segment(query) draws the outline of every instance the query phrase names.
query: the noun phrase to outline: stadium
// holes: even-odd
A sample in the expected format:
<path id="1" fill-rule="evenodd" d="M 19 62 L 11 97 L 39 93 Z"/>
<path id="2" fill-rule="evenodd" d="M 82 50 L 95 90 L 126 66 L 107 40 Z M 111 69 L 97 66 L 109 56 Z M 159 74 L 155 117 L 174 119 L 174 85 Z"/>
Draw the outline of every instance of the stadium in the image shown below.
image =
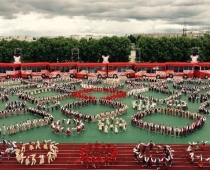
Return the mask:
<path id="1" fill-rule="evenodd" d="M 29 169 L 33 170 L 40 169 L 54 170 L 67 169 L 185 169 L 210 169 L 209 140 L 209 133 L 210 125 L 209 121 L 210 75 L 210 46 L 209 23 L 206 19 L 210 4 L 206 1 L 192 1 L 186 2 L 177 0 L 172 2 L 158 1 L 117 1 L 107 0 L 106 2 L 87 0 L 81 2 L 61 0 L 28 1 L 18 0 L 20 1 L 4 1 L 0 15 L 0 111 L 0 133 L 1 137 L 0 154 L 1 169 Z"/>

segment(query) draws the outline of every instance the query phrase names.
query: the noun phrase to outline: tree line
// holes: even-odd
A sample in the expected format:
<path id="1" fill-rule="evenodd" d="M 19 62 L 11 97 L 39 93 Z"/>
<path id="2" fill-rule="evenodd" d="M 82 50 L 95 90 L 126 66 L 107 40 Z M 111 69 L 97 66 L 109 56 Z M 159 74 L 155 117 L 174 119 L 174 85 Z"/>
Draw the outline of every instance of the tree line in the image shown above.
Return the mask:
<path id="1" fill-rule="evenodd" d="M 155 62 L 179 61 L 183 62 L 191 60 L 190 59 L 190 55 L 194 55 L 199 54 L 200 61 L 210 61 L 210 37 L 209 35 L 205 35 L 202 37 L 197 38 L 179 37 L 170 38 L 164 37 L 160 38 L 144 37 L 138 37 L 132 40 L 136 43 L 136 47 L 139 48 L 140 52 L 137 56 L 143 61 L 148 62 L 148 61 Z"/>
<path id="2" fill-rule="evenodd" d="M 30 42 L 26 41 L 21 41 L 14 39 L 10 41 L 4 40 L 0 41 L 0 62 L 13 62 L 14 50 L 17 48 L 22 49 L 21 58 L 22 62 L 39 62 L 43 61 L 54 62 L 60 61 L 59 62 L 71 61 L 72 55 L 79 55 L 80 62 L 102 62 L 102 55 L 109 55 L 109 61 L 114 62 L 120 62 L 129 61 L 129 57 L 131 49 L 131 45 L 130 40 L 126 37 L 120 37 L 115 36 L 111 37 L 104 37 L 98 40 L 90 38 L 91 39 L 82 38 L 78 40 L 71 38 L 57 37 L 59 38 L 41 38 L 35 41 Z M 76 52 L 73 51 L 76 50 Z"/>
<path id="3" fill-rule="evenodd" d="M 110 57 L 109 62 L 124 62 L 129 61 L 129 57 L 131 50 L 131 43 L 135 43 L 136 46 L 139 50 L 137 56 L 141 58 L 142 61 L 147 62 L 185 61 L 189 60 L 192 53 L 199 53 L 201 61 L 209 61 L 210 55 L 210 36 L 208 35 L 198 38 L 189 38 L 185 37 L 169 38 L 165 37 L 159 38 L 145 37 L 141 36 L 137 37 L 130 35 L 126 37 L 119 37 L 115 36 L 109 37 L 104 37 L 98 40 L 91 38 L 90 39 L 82 38 L 78 40 L 71 38 L 57 37 L 59 38 L 41 38 L 35 41 L 30 42 L 26 41 L 22 41 L 14 39 L 10 41 L 4 40 L 0 40 L 0 62 L 13 62 L 14 49 L 18 48 L 22 49 L 22 62 L 38 62 L 44 61 L 55 62 L 60 61 L 58 62 L 70 61 L 73 54 L 72 50 L 77 48 L 78 52 L 79 58 L 81 62 L 102 62 L 102 55 L 109 55 Z"/>

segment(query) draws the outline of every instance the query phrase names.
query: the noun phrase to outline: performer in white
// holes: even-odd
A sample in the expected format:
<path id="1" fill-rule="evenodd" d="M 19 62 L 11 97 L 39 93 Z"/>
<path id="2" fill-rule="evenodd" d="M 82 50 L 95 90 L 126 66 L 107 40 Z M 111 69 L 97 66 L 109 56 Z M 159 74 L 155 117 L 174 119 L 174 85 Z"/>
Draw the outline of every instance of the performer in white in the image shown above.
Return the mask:
<path id="1" fill-rule="evenodd" d="M 14 63 L 21 63 L 21 57 L 19 56 L 14 56 Z"/>
<path id="2" fill-rule="evenodd" d="M 108 58 L 109 60 L 109 55 L 105 56 L 106 55 L 102 55 L 103 61 L 103 63 L 109 63 Z"/>
<path id="3" fill-rule="evenodd" d="M 196 56 L 191 55 L 190 57 L 191 59 L 191 63 L 198 63 L 198 61 L 197 61 L 199 57 L 199 55 L 194 55 Z"/>

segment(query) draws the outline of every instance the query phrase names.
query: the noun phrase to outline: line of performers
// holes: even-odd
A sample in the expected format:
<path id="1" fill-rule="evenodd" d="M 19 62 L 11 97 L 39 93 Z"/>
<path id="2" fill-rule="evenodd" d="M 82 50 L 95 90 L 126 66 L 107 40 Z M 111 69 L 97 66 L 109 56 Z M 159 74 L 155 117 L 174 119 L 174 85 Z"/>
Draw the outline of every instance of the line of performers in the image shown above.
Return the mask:
<path id="1" fill-rule="evenodd" d="M 45 111 L 49 112 L 51 108 L 52 112 L 54 109 L 56 110 L 60 109 L 60 101 L 54 100 L 50 101 L 46 100 L 48 101 L 39 101 L 37 104 L 37 109 L 40 110 L 45 110 L 43 111 L 47 110 Z"/>
<path id="2" fill-rule="evenodd" d="M 151 96 L 150 97 L 142 95 L 140 91 L 143 90 L 144 92 L 145 88 L 142 89 L 134 89 L 128 92 L 129 94 L 127 95 L 132 96 L 130 95 L 134 96 L 135 99 L 139 99 L 145 101 L 150 100 L 148 101 L 152 101 L 158 104 L 160 103 L 161 104 L 168 104 L 171 108 L 172 106 L 171 102 L 172 103 L 174 103 L 172 104 L 176 103 L 176 99 L 177 101 L 180 100 L 182 93 L 180 92 L 172 92 L 172 95 L 169 96 L 164 99 L 155 98 Z M 186 104 L 185 102 L 184 104 Z"/>
<path id="3" fill-rule="evenodd" d="M 4 94 L 0 94 L 0 99 L 2 102 L 10 100 L 9 99 L 9 95 L 6 93 L 2 93 Z"/>
<path id="4" fill-rule="evenodd" d="M 140 78 L 131 78 L 126 80 L 125 83 L 128 84 L 139 82 L 156 82 L 160 80 L 161 79 L 157 79 L 153 77 L 149 77 L 143 78 L 144 77 Z"/>
<path id="5" fill-rule="evenodd" d="M 116 78 L 118 79 L 109 78 L 105 78 L 107 79 L 103 80 L 103 83 L 106 84 L 114 85 L 119 84 L 121 83 L 120 79 Z"/>
<path id="6" fill-rule="evenodd" d="M 16 157 L 17 162 L 21 163 L 19 164 L 31 165 L 31 166 L 36 164 L 36 153 L 31 153 L 32 151 L 37 150 L 41 150 L 40 142 L 38 140 L 35 142 L 23 143 L 19 143 L 22 145 L 20 146 L 15 142 L 10 141 L 6 141 L 3 137 L 3 147 L 6 148 L 5 152 L 1 152 L 1 154 L 7 153 L 7 157 L 9 160 L 11 155 L 12 155 Z M 51 140 L 47 141 L 45 140 L 43 145 L 43 149 L 48 151 L 46 156 L 48 159 L 48 163 L 50 163 L 54 161 L 57 156 L 58 148 L 56 145 L 59 143 L 51 142 Z M 43 155 L 39 155 L 38 157 L 40 160 L 40 165 L 43 165 L 45 161 L 45 156 Z M 28 150 L 26 150 L 26 146 L 28 146 Z M 25 156 L 27 155 L 23 155 L 27 153 L 29 155 Z M 29 151 L 30 153 L 27 152 Z"/>
<path id="7" fill-rule="evenodd" d="M 75 90 L 76 89 L 76 85 L 81 83 L 81 81 L 77 82 L 79 83 L 69 82 L 67 82 L 59 83 L 58 86 L 65 87 L 67 87 L 71 90 Z M 55 86 L 57 86 L 56 84 Z"/>
<path id="8" fill-rule="evenodd" d="M 51 86 L 47 86 L 46 88 L 46 86 L 42 86 L 42 87 L 34 89 L 29 89 L 31 90 L 24 91 L 24 93 L 30 95 L 34 95 L 46 92 L 50 92 L 54 90 L 53 89 Z"/>
<path id="9" fill-rule="evenodd" d="M 136 89 L 140 89 L 147 88 L 148 90 L 148 83 L 142 82 L 132 82 L 134 83 L 129 83 L 126 85 L 126 89 L 129 90 Z"/>
<path id="10" fill-rule="evenodd" d="M 100 168 L 100 166 L 102 163 L 106 166 L 109 166 L 111 162 L 113 166 L 117 158 L 118 152 L 118 150 L 115 145 L 108 143 L 109 144 L 101 143 L 101 144 L 96 141 L 95 143 L 91 143 L 85 144 L 83 146 L 80 150 L 79 152 L 80 154 L 81 163 L 86 165 L 86 167 L 87 169 L 91 161 L 91 163 L 92 167 L 96 168 Z"/>
<path id="11" fill-rule="evenodd" d="M 87 82 L 83 82 L 80 84 L 80 88 L 83 89 L 97 88 L 98 86 L 93 85 L 91 84 L 87 84 Z"/>
<path id="12" fill-rule="evenodd" d="M 206 101 L 202 103 L 201 104 L 199 108 L 199 113 L 210 114 L 210 110 L 208 110 L 208 106 L 210 106 L 210 101 Z"/>
<path id="13" fill-rule="evenodd" d="M 73 86 L 65 86 L 64 84 L 64 87 L 61 83 L 61 85 L 57 86 L 57 91 L 61 93 L 72 93 L 75 89 L 76 91 L 76 86 L 71 85 Z"/>
<path id="14" fill-rule="evenodd" d="M 8 87 L 3 86 L 2 89 L 0 88 L 2 91 L 3 89 L 5 93 L 11 93 L 12 94 L 17 93 L 26 89 L 37 88 L 39 85 L 36 83 L 29 83 L 31 84 L 26 84 L 22 85 L 24 84 L 14 86 Z"/>
<path id="15" fill-rule="evenodd" d="M 126 92 L 122 90 L 117 90 L 112 88 L 106 87 L 96 87 L 96 86 L 92 88 L 87 88 L 79 90 L 72 92 L 72 97 L 78 98 L 81 99 L 85 99 L 96 100 L 96 97 L 92 96 L 89 96 L 88 93 L 97 92 L 102 92 L 111 93 L 111 95 L 106 97 L 104 97 L 101 99 L 108 100 L 115 100 L 123 98 L 127 97 L 126 96 Z"/>
<path id="16" fill-rule="evenodd" d="M 38 77 L 31 79 L 21 79 L 21 84 L 29 84 L 38 83 L 36 82 L 40 83 L 44 80 L 43 79 Z"/>
<path id="17" fill-rule="evenodd" d="M 101 84 L 102 83 L 102 79 L 98 79 L 97 77 L 97 79 L 93 78 L 89 79 L 88 78 L 87 84 Z"/>
<path id="18" fill-rule="evenodd" d="M 100 99 L 99 98 L 99 103 L 102 105 L 111 107 L 116 108 L 115 110 L 111 111 L 106 111 L 99 114 L 95 115 L 92 117 L 92 121 L 94 122 L 102 120 L 103 122 L 103 119 L 112 119 L 122 115 L 126 113 L 127 113 L 128 106 L 124 104 L 117 101 L 106 100 Z"/>
<path id="19" fill-rule="evenodd" d="M 149 88 L 148 86 L 149 91 L 155 92 L 159 92 L 163 94 L 173 94 L 173 91 L 169 89 L 168 85 L 167 85 L 164 83 L 155 83 L 155 85 L 151 84 L 151 86 L 149 83 Z"/>
<path id="20" fill-rule="evenodd" d="M 23 99 L 22 100 L 31 102 L 33 104 L 37 104 L 39 102 L 48 101 L 59 100 L 63 100 L 67 99 L 71 97 L 70 93 L 64 93 L 62 94 L 49 97 L 40 97 L 37 99 L 36 97 L 32 96 L 29 95 L 24 93 L 25 92 L 20 92 L 22 93 L 18 93 L 18 95 L 19 99 Z"/>
<path id="21" fill-rule="evenodd" d="M 73 132 L 73 135 L 77 133 L 78 134 L 79 134 L 85 130 L 85 125 L 82 120 L 74 119 L 73 119 L 73 123 L 71 123 L 72 120 L 70 119 L 63 119 L 61 120 L 55 121 L 51 123 L 51 129 L 57 134 L 70 136 Z M 73 125 L 73 127 L 70 126 Z"/>
<path id="22" fill-rule="evenodd" d="M 23 108 L 22 109 L 26 108 L 26 102 L 24 101 L 17 101 L 19 102 L 15 101 L 10 101 L 12 102 L 8 102 L 7 101 L 5 110 L 11 110 L 19 108 Z"/>
<path id="23" fill-rule="evenodd" d="M 113 133 L 119 133 L 117 132 L 121 131 L 119 132 L 126 131 L 127 127 L 127 124 L 125 120 L 121 118 L 115 117 L 117 118 L 111 117 L 111 119 L 108 118 L 99 120 L 98 123 L 98 127 L 99 131 L 101 131 L 105 133 L 108 133 L 110 131 L 111 133 L 115 132 Z"/>
<path id="24" fill-rule="evenodd" d="M 0 85 L 12 85 L 21 84 L 21 79 L 19 78 L 15 78 L 13 79 L 4 79 L 1 83 L 0 81 Z"/>
<path id="25" fill-rule="evenodd" d="M 21 114 L 25 114 L 27 112 L 27 108 L 17 108 L 9 110 L 4 110 L 0 111 L 0 119 L 3 118 L 5 118 L 11 116 L 17 115 L 17 116 Z"/>
<path id="26" fill-rule="evenodd" d="M 91 122 L 95 122 L 99 120 L 107 118 L 116 117 L 126 113 L 128 108 L 128 106 L 124 104 L 117 101 L 105 100 L 102 99 L 96 100 L 96 103 L 99 102 L 99 104 L 115 108 L 117 109 L 109 112 L 108 111 L 95 115 L 93 115 L 85 113 L 86 114 L 82 113 L 72 110 L 78 107 L 82 107 L 90 105 L 92 102 L 92 100 L 88 99 L 85 100 L 77 101 L 78 102 L 67 103 L 67 104 L 62 106 L 61 108 L 61 112 L 67 116 L 73 118 L 78 119 L 82 119 L 80 120 Z M 94 103 L 95 105 L 95 102 Z"/>
<path id="27" fill-rule="evenodd" d="M 44 82 L 50 83 L 63 82 L 67 82 L 77 84 L 79 84 L 83 81 L 81 79 L 73 78 L 61 77 L 61 78 L 47 79 L 41 79 L 41 82 L 46 83 Z"/>
<path id="28" fill-rule="evenodd" d="M 16 159 L 20 164 L 24 164 L 28 166 L 31 165 L 31 166 L 35 165 L 37 161 L 36 162 L 36 157 L 40 159 L 39 164 L 39 165 L 43 165 L 45 162 L 45 157 L 47 157 L 47 160 L 48 164 L 49 164 L 54 161 L 57 157 L 58 149 L 57 145 L 59 144 L 49 140 L 50 141 L 45 140 L 43 146 L 43 148 L 41 148 L 40 143 L 38 140 L 36 142 L 22 143 L 21 150 L 18 146 L 15 150 L 15 153 Z M 42 155 L 37 156 L 36 153 L 31 153 L 32 152 L 35 150 L 42 150 L 42 149 L 47 151 L 47 152 L 46 156 L 42 154 Z M 28 146 L 30 152 L 29 154 L 26 149 L 26 146 Z M 27 153 L 27 156 L 26 154 Z"/>
<path id="29" fill-rule="evenodd" d="M 108 79 L 103 80 L 103 83 L 106 84 L 110 85 L 109 88 L 118 89 L 122 88 L 120 89 L 124 88 L 124 83 L 121 82 L 120 79 L 106 78 Z"/>
<path id="30" fill-rule="evenodd" d="M 39 127 L 46 126 L 48 123 L 46 119 L 35 119 L 34 117 L 34 120 L 29 120 L 29 119 L 25 121 L 22 122 L 24 123 L 17 123 L 17 122 L 14 124 L 7 127 L 5 127 L 5 126 L 3 123 L 2 130 L 2 134 L 5 135 L 6 133 L 6 129 L 7 129 L 8 136 L 9 135 L 16 134 L 16 133 L 25 131 L 35 128 Z"/>
<path id="31" fill-rule="evenodd" d="M 54 87 L 53 85 L 53 90 L 54 92 L 65 93 L 69 93 L 69 94 L 73 92 L 76 88 L 75 86 L 71 86 L 69 87 L 64 85 L 63 87 L 63 84 L 59 84 L 57 85 L 56 83 Z"/>
<path id="32" fill-rule="evenodd" d="M 188 154 L 190 161 L 191 164 L 194 163 L 196 157 L 198 160 L 198 167 L 202 168 L 204 165 L 203 159 L 204 160 L 208 161 L 209 165 L 210 163 L 210 157 L 205 159 L 203 157 L 202 152 L 199 153 L 201 154 L 196 155 L 195 152 L 202 151 L 205 151 L 206 149 L 206 143 L 210 142 L 208 141 L 202 141 L 200 145 L 198 140 L 197 142 L 191 142 L 193 143 L 189 142 L 189 144 L 190 144 L 187 149 L 188 153 Z"/>
<path id="33" fill-rule="evenodd" d="M 43 111 L 29 107 L 27 108 L 27 112 L 32 113 L 30 114 L 36 115 L 42 117 L 42 119 L 46 120 L 47 121 L 47 125 L 48 124 L 52 123 L 53 119 L 54 119 L 52 115 L 44 111 Z"/>
<path id="34" fill-rule="evenodd" d="M 138 112 L 138 113 L 133 115 L 131 121 L 131 123 L 132 125 L 140 128 L 154 133 L 158 133 L 164 135 L 172 136 L 181 137 L 188 135 L 199 129 L 203 127 L 205 123 L 206 117 L 202 115 L 197 113 L 193 113 L 187 112 L 181 110 L 175 109 L 172 110 L 173 109 L 165 108 L 167 109 L 162 108 L 160 109 L 154 108 L 156 109 L 152 109 L 144 111 Z M 183 127 L 176 127 L 176 128 L 162 124 L 160 124 L 150 123 L 143 120 L 144 117 L 154 114 L 165 114 L 163 113 L 164 111 L 162 110 L 168 110 L 170 111 L 170 115 L 186 117 L 187 118 L 194 120 L 194 122 L 193 123 Z M 172 113 L 171 113 L 171 109 L 172 111 Z M 173 113 L 174 110 L 174 114 L 172 114 Z"/>
<path id="35" fill-rule="evenodd" d="M 132 101 L 133 110 L 134 109 L 139 111 L 144 110 L 148 110 L 150 108 L 155 108 L 156 107 L 156 103 L 152 101 L 154 100 L 143 100 L 139 99 L 141 100 L 136 100 Z"/>
<path id="36" fill-rule="evenodd" d="M 160 169 L 160 164 L 162 161 L 162 165 L 163 169 L 166 169 L 167 167 L 172 165 L 173 159 L 173 154 L 174 150 L 172 150 L 170 146 L 166 145 L 164 145 L 162 150 L 161 152 L 161 147 L 163 146 L 157 145 L 156 151 L 156 153 L 153 152 L 154 146 L 156 146 L 151 140 L 149 143 L 142 143 L 140 142 L 133 148 L 134 158 L 137 162 L 138 163 L 140 163 L 141 161 L 142 167 L 147 166 L 150 170 L 153 166 L 153 164 L 154 162 L 157 170 Z M 146 151 L 147 145 L 149 148 L 149 152 L 150 152 L 147 156 Z M 162 152 L 164 155 L 161 159 L 158 154 Z M 152 151 L 154 155 L 155 153 L 155 157 L 152 156 Z"/>
<path id="37" fill-rule="evenodd" d="M 68 117 L 77 119 L 90 122 L 92 121 L 92 116 L 90 114 L 86 114 L 76 111 L 72 110 L 78 107 L 82 107 L 87 106 L 91 104 L 94 104 L 94 106 L 97 102 L 97 100 L 91 101 L 93 100 L 87 99 L 87 100 L 83 100 L 70 103 L 66 103 L 68 104 L 62 106 L 61 108 L 61 112 Z"/>
<path id="38" fill-rule="evenodd" d="M 130 97 L 131 96 L 135 96 L 135 98 L 139 98 L 141 97 L 136 95 L 139 95 L 144 92 L 147 92 L 148 90 L 148 88 L 147 87 L 143 87 L 141 88 L 133 88 L 127 92 L 127 96 Z"/>
<path id="39" fill-rule="evenodd" d="M 209 82 L 207 82 L 202 81 L 202 79 L 200 78 L 189 78 L 187 79 L 182 79 L 183 84 L 205 84 Z"/>
<path id="40" fill-rule="evenodd" d="M 0 133 L 4 134 L 5 136 L 7 131 L 8 135 L 10 135 L 15 134 L 19 132 L 26 131 L 30 129 L 32 129 L 36 127 L 40 127 L 45 126 L 49 124 L 53 121 L 53 117 L 52 115 L 47 113 L 43 111 L 38 110 L 33 108 L 27 108 L 27 112 L 38 116 L 42 118 L 40 119 L 35 119 L 35 118 L 32 120 L 28 119 L 27 121 L 23 121 L 23 123 L 16 123 L 7 127 L 3 124 L 1 129 L 0 127 Z"/>

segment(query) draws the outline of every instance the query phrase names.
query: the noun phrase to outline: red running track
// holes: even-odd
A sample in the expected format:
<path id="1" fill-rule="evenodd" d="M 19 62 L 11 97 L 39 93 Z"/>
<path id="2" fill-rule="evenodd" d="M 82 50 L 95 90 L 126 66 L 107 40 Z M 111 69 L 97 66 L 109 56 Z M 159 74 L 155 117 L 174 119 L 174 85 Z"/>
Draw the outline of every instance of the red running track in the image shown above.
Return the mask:
<path id="1" fill-rule="evenodd" d="M 48 165 L 46 156 L 44 165 L 38 165 L 39 161 L 39 158 L 36 158 L 37 164 L 33 166 L 28 166 L 19 164 L 14 156 L 8 160 L 6 154 L 3 154 L 3 158 L 2 162 L 0 166 L 0 170 L 13 170 L 26 169 L 37 170 L 44 169 L 48 170 L 77 169 L 87 169 L 85 165 L 81 164 L 81 160 L 80 158 L 79 151 L 84 144 L 59 144 L 58 147 L 59 150 L 57 159 L 53 162 Z M 146 167 L 142 167 L 141 162 L 137 163 L 134 159 L 133 154 L 133 149 L 136 144 L 115 144 L 118 149 L 118 153 L 116 162 L 112 165 L 106 166 L 103 164 L 100 165 L 99 169 L 125 169 L 129 170 L 136 169 L 149 169 Z M 172 149 L 174 157 L 173 161 L 172 166 L 167 168 L 173 170 L 173 169 L 182 170 L 194 170 L 198 169 L 198 159 L 196 158 L 194 163 L 190 165 L 190 161 L 188 155 L 187 149 L 188 145 L 170 145 Z M 199 155 L 202 154 L 204 159 L 210 157 L 210 145 L 207 145 L 205 151 L 200 151 L 202 150 L 195 151 L 195 155 Z M 26 146 L 26 151 L 24 155 L 29 155 L 35 153 L 37 156 L 44 153 L 45 157 L 48 151 L 40 150 L 28 151 L 28 146 Z M 156 147 L 154 147 L 154 150 L 150 153 L 147 147 L 146 155 L 152 154 L 153 157 L 158 156 L 160 159 L 164 156 L 162 152 L 156 155 Z M 210 166 L 208 162 L 204 160 L 204 167 L 201 169 L 210 169 Z M 89 163 L 88 169 L 95 169 L 91 165 L 91 163 Z M 2 144 L 0 148 L 2 152 L 4 150 Z M 155 165 L 154 163 L 152 169 L 156 169 Z M 103 151 L 99 150 L 100 154 Z M 162 164 L 161 165 L 161 169 L 163 169 Z M 18 146 L 22 146 L 18 144 Z M 43 147 L 43 145 L 40 146 Z"/>

